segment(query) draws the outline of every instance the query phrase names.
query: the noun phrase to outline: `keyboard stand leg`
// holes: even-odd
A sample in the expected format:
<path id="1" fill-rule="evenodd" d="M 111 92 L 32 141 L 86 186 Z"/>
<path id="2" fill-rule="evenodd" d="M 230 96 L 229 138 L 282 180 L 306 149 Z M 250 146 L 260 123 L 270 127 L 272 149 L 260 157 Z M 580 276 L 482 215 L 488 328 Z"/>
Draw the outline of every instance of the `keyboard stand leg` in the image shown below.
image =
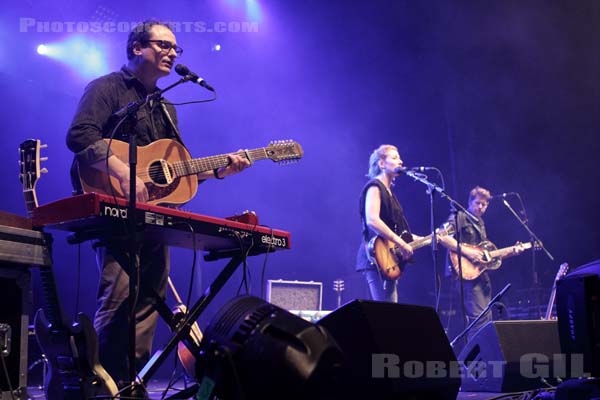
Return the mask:
<path id="1" fill-rule="evenodd" d="M 180 328 L 161 350 L 157 351 L 155 354 L 138 375 L 142 385 L 146 386 L 149 381 L 169 355 L 176 347 L 178 342 L 188 333 L 192 325 L 199 317 L 213 299 L 231 277 L 242 262 L 244 257 L 242 253 L 233 257 L 206 290 L 194 305 L 190 308 L 186 322 L 181 325 Z"/>

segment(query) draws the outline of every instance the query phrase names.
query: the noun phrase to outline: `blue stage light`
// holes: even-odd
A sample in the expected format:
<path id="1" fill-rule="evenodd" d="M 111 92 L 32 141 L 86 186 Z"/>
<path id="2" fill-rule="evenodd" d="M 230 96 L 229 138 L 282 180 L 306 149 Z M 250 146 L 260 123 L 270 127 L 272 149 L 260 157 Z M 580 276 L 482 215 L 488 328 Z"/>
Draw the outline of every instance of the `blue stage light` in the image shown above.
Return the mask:
<path id="1" fill-rule="evenodd" d="M 40 44 L 37 48 L 37 53 L 41 55 L 45 55 L 48 54 L 48 47 L 46 45 L 42 44 Z"/>
<path id="2" fill-rule="evenodd" d="M 247 16 L 251 22 L 260 22 L 262 17 L 262 14 L 260 6 L 257 0 L 246 0 L 246 10 Z"/>
<path id="3" fill-rule="evenodd" d="M 43 55 L 64 63 L 74 70 L 85 79 L 94 78 L 109 72 L 106 52 L 102 43 L 89 39 L 84 36 L 73 36 L 61 42 L 57 42 L 50 44 L 40 44 L 37 48 L 38 54 Z"/>

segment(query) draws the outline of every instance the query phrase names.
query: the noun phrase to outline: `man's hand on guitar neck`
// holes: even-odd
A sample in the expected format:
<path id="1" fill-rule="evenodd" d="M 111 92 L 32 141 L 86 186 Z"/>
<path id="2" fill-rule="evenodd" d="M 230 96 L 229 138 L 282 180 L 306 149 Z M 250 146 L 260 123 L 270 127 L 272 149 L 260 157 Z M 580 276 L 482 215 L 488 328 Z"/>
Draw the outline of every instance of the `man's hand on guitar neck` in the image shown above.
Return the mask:
<path id="1" fill-rule="evenodd" d="M 214 177 L 219 179 L 223 179 L 224 177 L 236 174 L 251 166 L 250 160 L 235 153 L 227 155 L 229 162 L 227 166 L 219 168 L 214 171 L 209 171 L 198 174 L 198 180 L 204 180 L 208 178 Z M 238 153 L 244 151 L 242 150 L 238 150 Z"/>

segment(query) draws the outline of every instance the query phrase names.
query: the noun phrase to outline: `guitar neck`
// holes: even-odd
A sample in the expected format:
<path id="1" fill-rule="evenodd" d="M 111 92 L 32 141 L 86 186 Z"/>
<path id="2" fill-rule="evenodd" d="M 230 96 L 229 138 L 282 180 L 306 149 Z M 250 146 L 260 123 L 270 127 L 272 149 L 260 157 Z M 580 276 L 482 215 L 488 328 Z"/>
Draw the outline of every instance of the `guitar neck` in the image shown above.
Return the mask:
<path id="1" fill-rule="evenodd" d="M 56 287 L 55 278 L 53 272 L 52 267 L 44 267 L 40 269 L 40 276 L 42 284 L 44 296 L 46 301 L 46 316 L 51 324 L 53 329 L 62 329 L 64 325 L 63 325 L 61 309 Z"/>
<path id="2" fill-rule="evenodd" d="M 569 267 L 568 263 L 561 264 L 553 283 L 553 286 L 550 295 L 545 315 L 545 319 L 547 320 L 551 319 L 552 315 L 552 311 L 555 301 L 556 291 L 557 287 L 557 283 L 568 271 Z"/>
<path id="3" fill-rule="evenodd" d="M 204 172 L 227 166 L 229 163 L 228 153 L 219 155 L 174 162 L 173 165 L 174 169 L 177 176 L 186 176 Z M 251 162 L 264 159 L 269 158 L 266 147 L 249 150 L 244 150 L 233 153 L 234 154 L 250 160 Z"/>
<path id="4" fill-rule="evenodd" d="M 511 256 L 515 255 L 514 252 L 517 247 L 518 246 L 511 246 L 509 247 L 508 247 L 496 250 L 490 252 L 490 258 L 507 258 Z M 521 245 L 524 249 L 528 249 L 531 248 L 531 243 L 525 243 Z"/>
<path id="5" fill-rule="evenodd" d="M 28 214 L 31 217 L 34 209 L 38 207 L 38 202 L 36 194 L 35 188 L 31 189 L 24 189 L 23 192 L 24 197 Z"/>
<path id="6" fill-rule="evenodd" d="M 556 281 L 553 285 L 550 296 L 545 315 L 544 319 L 547 320 L 551 319 L 552 314 L 552 310 L 554 305 L 556 292 Z"/>
<path id="7" fill-rule="evenodd" d="M 416 250 L 423 247 L 431 244 L 432 240 L 432 236 L 431 234 L 422 238 L 409 243 L 409 246 L 414 250 Z"/>

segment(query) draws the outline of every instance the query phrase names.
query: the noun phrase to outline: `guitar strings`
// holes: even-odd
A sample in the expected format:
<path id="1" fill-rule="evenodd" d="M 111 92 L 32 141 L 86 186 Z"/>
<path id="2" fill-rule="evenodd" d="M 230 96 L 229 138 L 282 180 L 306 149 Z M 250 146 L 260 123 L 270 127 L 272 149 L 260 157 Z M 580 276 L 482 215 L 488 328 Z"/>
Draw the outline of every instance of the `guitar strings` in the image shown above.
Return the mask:
<path id="1" fill-rule="evenodd" d="M 174 162 L 170 164 L 176 173 L 176 176 L 190 175 L 188 174 L 184 173 L 192 168 L 199 168 L 205 171 L 227 165 L 227 155 L 208 156 L 201 161 L 197 160 L 185 160 Z M 160 165 L 152 165 L 144 171 L 138 173 L 138 175 L 142 180 L 147 179 L 155 180 L 161 176 L 163 169 Z M 251 150 L 242 150 L 231 154 L 241 156 L 245 156 L 248 152 L 251 156 L 251 160 L 261 159 L 262 155 L 266 155 L 266 149 L 255 149 Z"/>

